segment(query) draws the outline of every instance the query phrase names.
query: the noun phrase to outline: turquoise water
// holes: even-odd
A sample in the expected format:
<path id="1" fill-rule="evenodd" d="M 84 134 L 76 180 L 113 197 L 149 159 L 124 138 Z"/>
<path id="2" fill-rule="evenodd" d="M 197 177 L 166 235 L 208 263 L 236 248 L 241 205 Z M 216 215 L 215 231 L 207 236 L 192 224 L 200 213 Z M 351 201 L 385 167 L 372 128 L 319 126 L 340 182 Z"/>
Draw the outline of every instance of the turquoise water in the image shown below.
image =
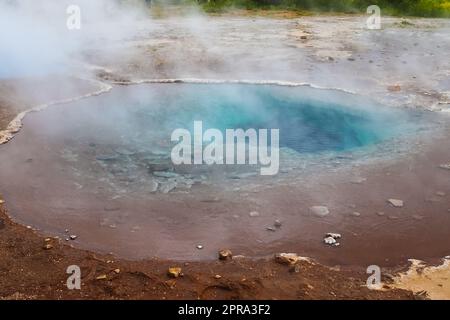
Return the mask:
<path id="1" fill-rule="evenodd" d="M 75 140 L 79 142 L 94 143 L 98 146 L 124 147 L 137 152 L 141 151 L 156 152 L 168 154 L 176 143 L 171 141 L 171 135 L 174 130 L 180 128 L 188 129 L 193 132 L 194 121 L 203 121 L 203 131 L 209 128 L 220 129 L 225 137 L 225 129 L 279 129 L 280 135 L 279 146 L 300 153 L 309 154 L 347 151 L 369 146 L 405 133 L 412 128 L 417 116 L 413 113 L 380 106 L 351 94 L 346 94 L 336 91 L 312 89 L 307 87 L 286 87 L 270 85 L 189 84 L 152 84 L 123 87 L 117 88 L 108 94 L 76 102 L 74 106 L 50 109 L 33 117 L 34 121 L 39 121 L 40 133 L 54 138 Z"/>
<path id="2" fill-rule="evenodd" d="M 115 129 L 123 135 L 133 136 L 137 145 L 141 139 L 167 141 L 175 128 L 186 128 L 192 131 L 194 121 L 203 121 L 203 130 L 210 128 L 220 129 L 224 134 L 225 129 L 280 129 L 280 147 L 286 147 L 301 153 L 312 153 L 326 151 L 343 151 L 374 144 L 399 134 L 408 126 L 410 114 L 380 106 L 348 94 L 301 87 L 288 87 L 261 85 L 252 85 L 204 84 L 198 85 L 184 84 L 146 85 L 148 86 L 129 87 L 126 95 L 117 96 L 113 103 L 103 102 L 108 109 L 102 113 L 115 123 Z M 108 118 L 101 120 L 108 122 Z"/>

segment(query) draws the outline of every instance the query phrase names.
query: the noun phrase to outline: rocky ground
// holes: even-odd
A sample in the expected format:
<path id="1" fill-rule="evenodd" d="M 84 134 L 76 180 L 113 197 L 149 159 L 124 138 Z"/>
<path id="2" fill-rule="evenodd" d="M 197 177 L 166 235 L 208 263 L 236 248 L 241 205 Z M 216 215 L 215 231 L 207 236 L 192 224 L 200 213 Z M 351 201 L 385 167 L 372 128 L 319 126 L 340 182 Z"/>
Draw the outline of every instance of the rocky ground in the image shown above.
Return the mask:
<path id="1" fill-rule="evenodd" d="M 40 104 L 83 95 L 99 89 L 91 83 L 78 78 L 92 71 L 96 78 L 109 83 L 146 79 L 175 78 L 193 78 L 279 80 L 310 83 L 320 87 L 339 88 L 364 95 L 392 105 L 440 110 L 448 108 L 450 85 L 450 42 L 448 38 L 450 23 L 446 20 L 410 19 L 385 18 L 382 31 L 365 30 L 365 16 L 317 16 L 299 17 L 283 13 L 269 17 L 240 12 L 232 15 L 161 18 L 139 24 L 136 34 L 126 40 L 90 49 L 84 53 L 82 66 L 70 77 L 0 81 L 0 128 L 4 129 L 18 113 Z M 236 257 L 230 261 L 176 262 L 158 260 L 130 261 L 73 248 L 41 232 L 37 234 L 26 228 L 11 221 L 2 210 L 0 218 L 0 297 L 7 299 L 76 299 L 80 298 L 99 299 L 199 299 L 235 298 L 240 299 L 410 299 L 423 297 L 404 290 L 372 291 L 364 286 L 367 276 L 362 268 L 332 268 L 304 261 L 299 262 L 296 267 L 278 263 L 272 258 L 254 260 Z M 82 272 L 82 291 L 70 291 L 65 286 L 68 265 L 80 265 Z M 173 278 L 167 275 L 168 267 L 182 267 L 183 277 Z M 405 266 L 401 265 L 382 274 L 393 274 Z M 407 284 L 402 287 L 422 291 Z M 384 276 L 385 283 L 392 281 Z"/>
<path id="2" fill-rule="evenodd" d="M 272 259 L 261 259 L 257 260 L 235 257 L 231 260 L 202 262 L 173 262 L 154 259 L 143 261 L 128 261 L 73 248 L 54 238 L 46 238 L 10 221 L 2 210 L 0 217 L 0 299 L 388 299 L 412 299 L 421 298 L 407 291 L 397 289 L 384 291 L 369 290 L 365 285 L 366 277 L 364 271 L 339 271 L 305 261 L 301 261 L 292 266 L 276 262 Z M 68 290 L 66 284 L 69 275 L 66 271 L 69 265 L 78 265 L 81 269 L 82 281 L 81 290 Z M 169 268 L 181 268 L 182 276 L 175 278 L 168 274 Z"/>

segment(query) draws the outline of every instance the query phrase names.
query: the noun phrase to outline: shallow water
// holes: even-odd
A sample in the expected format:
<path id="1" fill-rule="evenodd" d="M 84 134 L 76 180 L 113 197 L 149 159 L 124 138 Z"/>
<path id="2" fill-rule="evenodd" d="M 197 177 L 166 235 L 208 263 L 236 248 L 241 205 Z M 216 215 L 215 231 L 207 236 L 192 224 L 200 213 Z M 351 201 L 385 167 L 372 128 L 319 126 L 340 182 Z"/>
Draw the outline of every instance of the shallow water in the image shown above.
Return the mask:
<path id="1" fill-rule="evenodd" d="M 212 258 L 219 247 L 233 247 L 245 254 L 260 255 L 279 247 L 298 248 L 298 236 L 314 251 L 321 246 L 321 234 L 332 231 L 330 225 L 349 230 L 355 227 L 341 216 L 334 216 L 332 220 L 317 221 L 317 217 L 299 216 L 299 209 L 308 214 L 308 207 L 334 201 L 340 190 L 324 191 L 338 179 L 330 169 L 329 181 L 316 183 L 303 177 L 298 159 L 305 156 L 310 163 L 316 162 L 324 166 L 319 172 L 323 175 L 329 162 L 322 155 L 330 153 L 341 162 L 350 162 L 363 155 L 370 156 L 377 145 L 392 145 L 391 139 L 404 139 L 421 128 L 421 114 L 379 106 L 359 97 L 335 91 L 327 91 L 303 87 L 284 87 L 260 85 L 153 84 L 116 88 L 110 93 L 30 114 L 26 117 L 22 131 L 9 143 L 0 147 L 0 181 L 9 181 L 1 186 L 12 216 L 21 222 L 66 238 L 65 229 L 80 236 L 75 242 L 85 248 L 114 252 L 129 258 L 143 258 L 153 256 L 178 259 L 199 259 Z M 205 128 L 280 128 L 281 161 L 280 175 L 261 178 L 253 166 L 173 166 L 169 156 L 171 147 L 170 134 L 176 128 L 191 128 L 194 120 L 202 120 Z M 276 218 L 283 221 L 283 228 L 275 232 L 267 230 Z M 262 216 L 256 219 L 249 217 L 249 212 L 257 210 Z M 295 184 L 291 186 L 279 184 L 280 177 Z M 200 252 L 194 247 L 200 243 L 206 248 Z M 399 145 L 388 150 L 400 150 Z"/>

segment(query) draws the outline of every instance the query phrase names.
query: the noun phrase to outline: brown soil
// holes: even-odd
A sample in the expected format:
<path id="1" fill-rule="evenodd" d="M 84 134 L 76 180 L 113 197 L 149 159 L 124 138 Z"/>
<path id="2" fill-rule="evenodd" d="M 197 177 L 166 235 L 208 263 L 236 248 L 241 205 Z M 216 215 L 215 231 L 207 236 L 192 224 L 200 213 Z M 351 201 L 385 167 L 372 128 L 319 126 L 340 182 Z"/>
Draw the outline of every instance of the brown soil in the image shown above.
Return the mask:
<path id="1" fill-rule="evenodd" d="M 411 292 L 401 290 L 371 291 L 364 286 L 366 277 L 363 271 L 338 271 L 316 264 L 305 262 L 300 263 L 297 272 L 291 272 L 290 267 L 276 263 L 271 259 L 254 260 L 245 258 L 235 258 L 230 261 L 220 261 L 177 263 L 155 259 L 143 261 L 117 260 L 113 257 L 75 249 L 52 238 L 49 242 L 45 242 L 45 238 L 22 226 L 11 222 L 2 209 L 0 215 L 0 299 L 231 299 L 415 299 Z M 79 265 L 82 273 L 82 283 L 81 290 L 68 290 L 66 286 L 67 277 L 66 270 L 69 265 Z M 168 267 L 181 266 L 184 275 L 177 279 L 171 279 L 167 274 Z M 54 247 L 48 250 L 44 249 L 44 244 L 50 244 Z M 96 280 L 101 275 L 106 275 L 106 279 Z M 115 273 L 116 268 L 121 272 Z M 222 276 L 217 280 L 216 275 Z"/>

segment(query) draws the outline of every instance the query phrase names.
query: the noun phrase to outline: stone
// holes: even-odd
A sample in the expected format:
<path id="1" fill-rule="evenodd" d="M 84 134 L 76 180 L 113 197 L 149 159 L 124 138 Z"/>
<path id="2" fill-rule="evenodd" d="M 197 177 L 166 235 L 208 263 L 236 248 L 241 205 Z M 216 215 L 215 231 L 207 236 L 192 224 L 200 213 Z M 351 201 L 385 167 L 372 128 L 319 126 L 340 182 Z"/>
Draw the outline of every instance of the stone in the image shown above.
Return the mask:
<path id="1" fill-rule="evenodd" d="M 437 194 L 435 195 L 442 197 L 446 196 L 446 193 L 441 191 L 439 191 L 435 193 Z"/>
<path id="2" fill-rule="evenodd" d="M 114 273 L 119 274 L 121 270 L 118 268 L 116 269 L 114 269 Z"/>
<path id="3" fill-rule="evenodd" d="M 70 235 L 69 239 L 70 237 L 70 240 L 76 240 L 78 236 L 76 235 Z"/>
<path id="4" fill-rule="evenodd" d="M 221 279 L 222 277 L 222 276 L 217 274 L 213 277 L 216 279 Z"/>
<path id="5" fill-rule="evenodd" d="M 337 243 L 336 239 L 332 237 L 325 237 L 324 239 L 324 243 L 329 245 L 333 245 L 333 244 Z"/>
<path id="6" fill-rule="evenodd" d="M 182 269 L 179 267 L 170 267 L 168 270 L 168 275 L 173 278 L 177 278 L 181 276 L 182 276 Z"/>
<path id="7" fill-rule="evenodd" d="M 260 215 L 259 212 L 255 211 L 253 211 L 249 213 L 249 216 L 252 217 L 258 217 Z"/>
<path id="8" fill-rule="evenodd" d="M 293 265 L 300 261 L 309 261 L 307 258 L 301 257 L 294 253 L 277 253 L 279 254 L 275 254 L 275 261 L 281 264 Z"/>
<path id="9" fill-rule="evenodd" d="M 53 248 L 53 245 L 52 245 L 48 243 L 44 245 L 43 248 L 45 250 L 49 250 Z"/>
<path id="10" fill-rule="evenodd" d="M 326 237 L 330 237 L 335 239 L 339 239 L 343 236 L 341 234 L 337 233 L 328 233 L 327 232 Z"/>
<path id="11" fill-rule="evenodd" d="M 274 225 L 276 228 L 281 228 L 282 224 L 280 220 L 276 219 L 278 220 L 275 220 Z"/>
<path id="12" fill-rule="evenodd" d="M 0 204 L 4 204 L 6 202 L 4 200 L 0 199 Z"/>
<path id="13" fill-rule="evenodd" d="M 393 206 L 397 208 L 403 207 L 404 206 L 404 202 L 402 200 L 396 199 L 388 199 L 387 201 Z"/>
<path id="14" fill-rule="evenodd" d="M 219 250 L 218 255 L 219 255 L 219 259 L 222 260 L 231 260 L 232 258 L 232 254 L 231 250 L 227 249 L 221 249 L 223 250 Z"/>
<path id="15" fill-rule="evenodd" d="M 362 215 L 358 212 L 352 212 L 352 214 L 351 215 L 355 217 L 358 217 Z"/>
<path id="16" fill-rule="evenodd" d="M 204 248 L 203 247 L 202 245 L 197 245 L 196 248 L 200 250 Z"/>
<path id="17" fill-rule="evenodd" d="M 315 215 L 321 217 L 327 216 L 329 213 L 329 209 L 325 206 L 312 206 L 314 207 L 310 207 L 310 211 Z"/>
<path id="18" fill-rule="evenodd" d="M 101 275 L 100 275 L 96 277 L 96 280 L 106 280 L 107 279 L 107 275 L 105 274 Z"/>
<path id="19" fill-rule="evenodd" d="M 448 164 L 441 164 L 439 167 L 439 168 L 447 170 L 450 170 L 450 163 L 446 163 Z"/>
<path id="20" fill-rule="evenodd" d="M 267 232 L 268 231 L 274 232 L 277 230 L 273 227 L 266 227 Z"/>
<path id="21" fill-rule="evenodd" d="M 380 211 L 381 212 L 377 212 L 376 214 L 381 217 L 381 216 L 385 216 L 385 213 Z"/>

